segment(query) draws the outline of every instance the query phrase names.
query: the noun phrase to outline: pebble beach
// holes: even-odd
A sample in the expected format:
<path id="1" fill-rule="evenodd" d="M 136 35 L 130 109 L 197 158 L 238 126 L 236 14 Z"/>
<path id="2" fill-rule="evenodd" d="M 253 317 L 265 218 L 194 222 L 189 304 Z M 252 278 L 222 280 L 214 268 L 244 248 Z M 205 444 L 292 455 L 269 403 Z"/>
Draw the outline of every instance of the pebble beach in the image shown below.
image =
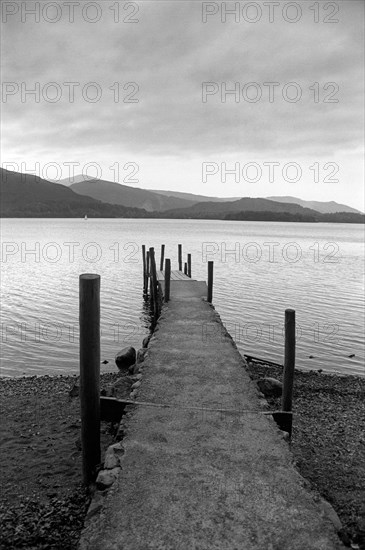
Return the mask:
<path id="1" fill-rule="evenodd" d="M 0 464 L 2 476 L 0 499 L 0 546 L 4 549 L 37 549 L 72 550 L 76 549 L 91 495 L 82 488 L 79 398 L 73 389 L 78 382 L 77 376 L 37 376 L 39 377 L 0 378 L 1 450 Z M 365 550 L 365 378 L 310 372 L 296 371 L 295 376 L 293 407 L 294 415 L 291 449 L 298 470 L 309 482 L 312 488 L 330 502 L 338 515 L 342 525 L 340 535 L 345 545 L 355 549 Z M 251 361 L 246 368 L 253 380 L 267 375 L 281 380 L 282 368 Z M 117 427 L 102 421 L 101 432 L 102 454 L 114 440 Z M 121 379 L 120 373 L 101 374 L 101 390 Z M 125 374 L 119 397 L 128 397 L 132 379 Z M 270 409 L 280 408 L 280 398 L 268 398 Z"/>

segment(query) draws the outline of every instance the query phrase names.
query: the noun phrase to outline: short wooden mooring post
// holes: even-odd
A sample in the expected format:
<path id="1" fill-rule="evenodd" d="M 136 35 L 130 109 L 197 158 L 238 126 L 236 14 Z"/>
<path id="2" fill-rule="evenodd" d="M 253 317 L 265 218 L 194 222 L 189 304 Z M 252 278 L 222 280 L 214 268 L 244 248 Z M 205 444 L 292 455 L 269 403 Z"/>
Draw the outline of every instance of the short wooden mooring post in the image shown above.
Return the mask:
<path id="1" fill-rule="evenodd" d="M 179 271 L 182 271 L 182 245 L 180 244 L 178 244 L 178 261 Z"/>
<path id="2" fill-rule="evenodd" d="M 160 266 L 160 271 L 163 271 L 164 261 L 165 245 L 163 244 L 161 245 L 161 249 Z"/>
<path id="3" fill-rule="evenodd" d="M 82 465 L 83 481 L 86 486 L 95 481 L 97 465 L 101 463 L 100 438 L 100 274 L 82 274 L 79 278 L 79 312 L 80 334 L 79 342 L 80 368 L 80 389 L 81 423 Z"/>
<path id="4" fill-rule="evenodd" d="M 187 257 L 187 274 L 190 279 L 191 277 L 191 254 L 188 254 Z"/>
<path id="5" fill-rule="evenodd" d="M 285 348 L 284 363 L 283 382 L 282 405 L 282 411 L 288 413 L 292 413 L 292 402 L 294 378 L 295 362 L 296 329 L 295 322 L 295 310 L 291 309 L 285 309 Z M 291 436 L 292 428 L 292 414 L 287 414 L 287 430 Z"/>
<path id="6" fill-rule="evenodd" d="M 164 290 L 164 301 L 167 302 L 170 300 L 170 288 L 171 268 L 171 263 L 170 259 L 166 259 L 165 262 L 164 283 L 165 283 Z"/>
<path id="7" fill-rule="evenodd" d="M 213 292 L 213 270 L 214 262 L 212 261 L 208 261 L 208 285 L 207 300 L 210 304 L 212 302 Z"/>
<path id="8" fill-rule="evenodd" d="M 188 273 L 188 265 L 186 261 L 184 264 L 184 274 L 187 275 Z"/>

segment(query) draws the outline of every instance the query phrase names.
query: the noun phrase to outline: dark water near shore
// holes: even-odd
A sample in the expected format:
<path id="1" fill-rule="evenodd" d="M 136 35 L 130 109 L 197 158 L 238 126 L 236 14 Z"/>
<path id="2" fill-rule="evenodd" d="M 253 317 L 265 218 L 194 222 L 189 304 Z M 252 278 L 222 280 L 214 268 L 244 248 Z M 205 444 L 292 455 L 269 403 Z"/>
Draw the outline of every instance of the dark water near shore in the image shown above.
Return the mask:
<path id="1" fill-rule="evenodd" d="M 171 257 L 173 269 L 177 269 L 177 244 L 182 242 L 184 255 L 191 252 L 193 278 L 206 280 L 207 260 L 214 260 L 214 304 L 242 353 L 281 362 L 283 354 L 283 329 L 284 310 L 290 307 L 296 310 L 298 328 L 297 341 L 297 366 L 306 369 L 312 368 L 364 376 L 364 229 L 362 225 L 208 221 L 204 220 L 51 219 L 2 219 L 1 294 L 1 376 L 73 373 L 78 372 L 78 278 L 81 273 L 92 272 L 101 274 L 102 358 L 112 362 L 116 351 L 127 345 L 140 346 L 149 324 L 142 296 L 142 276 L 141 245 L 155 246 L 158 263 L 161 242 L 166 245 L 166 257 Z M 203 336 L 208 327 L 198 327 Z M 114 365 L 107 365 L 101 370 L 110 370 Z"/>

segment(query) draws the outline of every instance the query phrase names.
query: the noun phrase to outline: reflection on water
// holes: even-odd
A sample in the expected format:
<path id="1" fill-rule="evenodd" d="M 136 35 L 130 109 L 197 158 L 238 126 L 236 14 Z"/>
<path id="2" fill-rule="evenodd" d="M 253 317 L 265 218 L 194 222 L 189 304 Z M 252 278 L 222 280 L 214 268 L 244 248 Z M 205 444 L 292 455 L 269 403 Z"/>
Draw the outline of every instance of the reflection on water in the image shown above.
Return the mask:
<path id="1" fill-rule="evenodd" d="M 142 292 L 142 274 L 141 245 L 154 246 L 158 261 L 160 244 L 165 243 L 165 257 L 171 257 L 172 269 L 177 269 L 177 243 L 183 243 L 183 254 L 192 253 L 192 277 L 206 281 L 207 260 L 214 260 L 214 304 L 242 353 L 281 362 L 283 354 L 283 330 L 284 310 L 290 307 L 297 311 L 297 366 L 304 368 L 319 368 L 347 373 L 364 374 L 363 226 L 344 224 L 318 224 L 210 221 L 205 220 L 130 220 L 22 219 L 2 220 L 2 342 L 1 375 L 69 373 L 78 371 L 78 278 L 81 273 L 94 272 L 101 274 L 101 334 L 102 358 L 110 361 L 101 370 L 110 370 L 116 351 L 129 344 L 139 348 L 150 327 L 149 311 Z"/>

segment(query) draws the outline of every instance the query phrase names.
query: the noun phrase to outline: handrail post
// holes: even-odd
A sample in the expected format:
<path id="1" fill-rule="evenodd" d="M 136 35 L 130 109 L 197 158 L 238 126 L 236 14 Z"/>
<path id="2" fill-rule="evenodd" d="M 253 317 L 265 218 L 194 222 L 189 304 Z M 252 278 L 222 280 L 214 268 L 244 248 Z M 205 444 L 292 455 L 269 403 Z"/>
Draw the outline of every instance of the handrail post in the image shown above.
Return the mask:
<path id="1" fill-rule="evenodd" d="M 83 481 L 86 486 L 95 481 L 97 465 L 101 463 L 100 438 L 100 275 L 94 274 L 81 274 L 79 278 L 79 312 L 80 334 L 79 346 L 80 362 L 80 394 L 81 416 L 81 434 Z"/>
<path id="2" fill-rule="evenodd" d="M 295 365 L 295 347 L 296 337 L 295 314 L 295 310 L 291 309 L 285 309 L 285 350 L 284 363 L 283 382 L 282 405 L 282 411 L 287 412 L 292 412 L 292 403 Z M 290 436 L 292 429 L 292 416 L 288 414 L 289 423 L 288 427 Z"/>
<path id="3" fill-rule="evenodd" d="M 163 244 L 161 245 L 161 249 L 160 266 L 160 271 L 163 271 L 164 261 L 165 245 Z"/>
<path id="4" fill-rule="evenodd" d="M 213 270 L 214 262 L 212 261 L 208 261 L 208 285 L 207 300 L 210 304 L 212 302 L 213 292 Z"/>
<path id="5" fill-rule="evenodd" d="M 165 300 L 163 301 L 168 302 L 170 299 L 170 288 L 171 268 L 171 263 L 170 259 L 166 259 L 165 262 L 165 273 L 164 271 L 165 279 L 165 286 L 164 288 Z"/>
<path id="6" fill-rule="evenodd" d="M 178 244 L 178 261 L 179 271 L 182 271 L 182 245 L 180 244 Z"/>
<path id="7" fill-rule="evenodd" d="M 187 257 L 187 274 L 190 279 L 191 277 L 191 254 L 188 254 Z"/>

